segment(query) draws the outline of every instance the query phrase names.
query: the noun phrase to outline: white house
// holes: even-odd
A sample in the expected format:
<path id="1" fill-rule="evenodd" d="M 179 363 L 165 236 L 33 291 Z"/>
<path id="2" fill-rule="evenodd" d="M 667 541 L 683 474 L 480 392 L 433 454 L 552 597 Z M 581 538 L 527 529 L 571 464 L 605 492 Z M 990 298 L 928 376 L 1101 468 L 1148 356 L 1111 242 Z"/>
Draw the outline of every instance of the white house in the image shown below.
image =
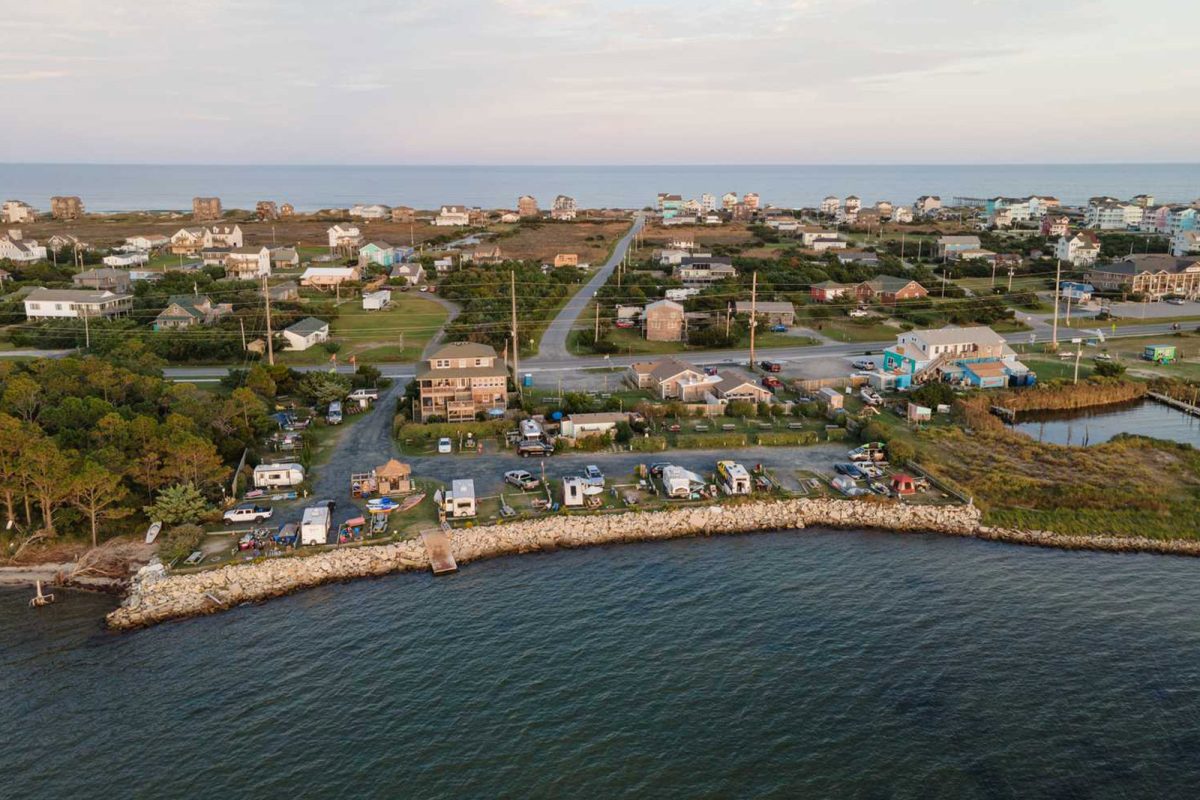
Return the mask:
<path id="1" fill-rule="evenodd" d="M 132 249 L 145 252 L 164 247 L 168 245 L 171 240 L 167 237 L 159 235 L 138 235 L 125 238 L 126 245 Z"/>
<path id="2" fill-rule="evenodd" d="M 6 224 L 16 224 L 31 223 L 35 220 L 36 214 L 36 210 L 28 204 L 18 200 L 5 200 L 0 211 L 0 221 Z"/>
<path id="3" fill-rule="evenodd" d="M 841 206 L 841 201 L 839 197 L 830 195 L 825 197 L 820 204 L 819 211 L 822 215 L 829 216 L 836 216 Z"/>
<path id="4" fill-rule="evenodd" d="M 357 267 L 308 267 L 300 277 L 300 285 L 322 289 L 335 287 L 347 281 L 359 281 L 361 274 Z"/>
<path id="5" fill-rule="evenodd" d="M 1071 237 L 1062 236 L 1058 239 L 1055 249 L 1056 258 L 1066 261 L 1077 267 L 1086 267 L 1094 264 L 1100 253 L 1100 246 L 1098 238 L 1090 232 L 1080 232 Z"/>
<path id="6" fill-rule="evenodd" d="M 244 247 L 243 233 L 239 225 L 215 225 L 206 229 L 205 247 L 221 247 L 233 249 Z"/>
<path id="7" fill-rule="evenodd" d="M 358 227 L 339 223 L 332 226 L 327 230 L 328 246 L 333 249 L 357 247 L 362 244 L 363 238 Z"/>
<path id="8" fill-rule="evenodd" d="M 283 330 L 282 334 L 288 345 L 289 349 L 302 351 L 317 344 L 323 343 L 329 339 L 329 324 L 313 317 L 307 317 Z"/>
<path id="9" fill-rule="evenodd" d="M 119 268 L 136 266 L 145 264 L 150 260 L 145 251 L 135 251 L 127 253 L 115 253 L 104 257 L 102 261 L 106 266 Z"/>
<path id="10" fill-rule="evenodd" d="M 385 309 L 390 304 L 391 298 L 391 291 L 386 289 L 382 289 L 377 291 L 364 293 L 362 297 L 362 308 L 365 310 L 380 310 Z"/>
<path id="11" fill-rule="evenodd" d="M 470 224 L 470 215 L 467 207 L 460 205 L 442 205 L 435 219 L 433 224 L 440 227 L 467 226 Z"/>
<path id="12" fill-rule="evenodd" d="M 422 265 L 418 262 L 396 264 L 390 272 L 390 278 L 404 280 L 409 286 L 418 285 L 425 277 L 425 271 Z"/>
<path id="13" fill-rule="evenodd" d="M 133 295 L 119 294 L 109 291 L 50 289 L 38 288 L 28 293 L 24 299 L 25 311 L 27 319 L 101 317 L 112 317 L 127 314 L 133 309 Z"/>
<path id="14" fill-rule="evenodd" d="M 236 248 L 225 255 L 224 266 L 228 277 L 243 280 L 249 280 L 269 276 L 271 272 L 271 250 L 264 245 Z"/>
<path id="15" fill-rule="evenodd" d="M 45 246 L 40 246 L 36 240 L 25 240 L 11 233 L 0 238 L 0 259 L 7 259 L 15 263 L 27 263 L 46 259 L 47 253 Z"/>
<path id="16" fill-rule="evenodd" d="M 1132 203 L 1112 202 L 1102 200 L 1089 203 L 1085 216 L 1085 227 L 1104 230 L 1123 230 L 1135 227 L 1140 227 L 1144 211 L 1143 207 Z"/>

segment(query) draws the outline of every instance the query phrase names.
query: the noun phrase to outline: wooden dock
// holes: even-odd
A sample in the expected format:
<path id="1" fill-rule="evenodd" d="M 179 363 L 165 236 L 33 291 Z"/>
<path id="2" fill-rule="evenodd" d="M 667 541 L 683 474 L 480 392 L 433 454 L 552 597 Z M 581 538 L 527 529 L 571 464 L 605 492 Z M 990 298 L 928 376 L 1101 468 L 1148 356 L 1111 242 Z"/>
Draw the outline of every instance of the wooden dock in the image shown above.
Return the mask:
<path id="1" fill-rule="evenodd" d="M 1154 400 L 1177 409 L 1194 416 L 1200 416 L 1200 407 L 1178 400 L 1167 395 L 1155 392 L 1148 392 L 1147 395 Z"/>
<path id="2" fill-rule="evenodd" d="M 442 530 L 422 532 L 421 537 L 430 558 L 431 568 L 434 575 L 440 575 L 456 572 L 458 568 L 453 556 L 448 535 Z"/>

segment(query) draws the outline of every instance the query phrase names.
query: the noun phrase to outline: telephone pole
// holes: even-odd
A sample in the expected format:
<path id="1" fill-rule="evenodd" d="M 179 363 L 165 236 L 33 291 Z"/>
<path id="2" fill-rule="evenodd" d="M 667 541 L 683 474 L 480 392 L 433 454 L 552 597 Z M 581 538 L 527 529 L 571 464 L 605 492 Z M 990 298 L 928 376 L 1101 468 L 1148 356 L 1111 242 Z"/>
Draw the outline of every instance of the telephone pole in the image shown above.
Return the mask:
<path id="1" fill-rule="evenodd" d="M 752 274 L 752 286 L 750 316 L 750 340 L 750 367 L 752 371 L 755 367 L 755 346 L 756 316 L 756 297 L 757 271 Z"/>
<path id="2" fill-rule="evenodd" d="M 600 305 L 598 300 L 595 301 L 595 318 L 594 333 L 593 344 L 598 343 L 599 333 L 599 317 Z"/>
<path id="3" fill-rule="evenodd" d="M 513 378 L 516 385 L 519 396 L 523 396 L 519 372 L 519 342 L 517 322 L 517 309 L 515 285 L 515 271 L 510 271 L 511 317 L 513 348 Z"/>
<path id="4" fill-rule="evenodd" d="M 244 319 L 239 318 L 239 323 L 241 335 L 241 341 L 244 352 L 246 349 L 246 343 L 244 323 Z"/>
<path id="5" fill-rule="evenodd" d="M 1058 327 L 1059 305 L 1061 270 L 1061 258 L 1056 261 L 1056 277 L 1054 289 L 1054 313 L 1052 329 L 1052 347 L 1056 352 L 1058 347 Z"/>
<path id="6" fill-rule="evenodd" d="M 265 304 L 266 338 L 268 360 L 268 364 L 274 367 L 273 337 L 269 291 L 267 283 L 267 276 L 263 275 L 263 289 Z"/>
<path id="7" fill-rule="evenodd" d="M 90 338 L 89 315 L 86 309 L 83 309 L 82 314 L 84 320 L 85 336 L 85 349 L 90 349 Z"/>

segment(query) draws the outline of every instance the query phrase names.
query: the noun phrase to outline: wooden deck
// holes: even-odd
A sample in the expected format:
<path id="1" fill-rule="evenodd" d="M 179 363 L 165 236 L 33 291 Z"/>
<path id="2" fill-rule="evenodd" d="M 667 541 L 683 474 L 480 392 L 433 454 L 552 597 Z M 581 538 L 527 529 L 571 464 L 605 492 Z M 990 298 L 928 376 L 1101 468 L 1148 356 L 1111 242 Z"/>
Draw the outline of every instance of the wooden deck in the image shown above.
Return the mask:
<path id="1" fill-rule="evenodd" d="M 1149 397 L 1158 402 L 1175 408 L 1193 416 L 1200 416 L 1200 407 L 1173 398 L 1167 395 L 1154 392 L 1147 392 Z"/>
<path id="2" fill-rule="evenodd" d="M 422 532 L 421 537 L 431 561 L 431 568 L 434 575 L 446 574 L 456 572 L 458 568 L 452 553 L 448 536 L 443 530 Z"/>

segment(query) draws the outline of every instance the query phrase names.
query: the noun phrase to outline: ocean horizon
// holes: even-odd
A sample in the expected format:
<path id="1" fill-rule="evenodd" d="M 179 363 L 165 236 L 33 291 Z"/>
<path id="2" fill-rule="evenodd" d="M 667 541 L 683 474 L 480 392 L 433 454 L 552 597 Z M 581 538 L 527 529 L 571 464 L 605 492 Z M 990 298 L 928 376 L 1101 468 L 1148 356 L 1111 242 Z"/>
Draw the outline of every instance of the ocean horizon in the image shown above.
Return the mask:
<path id="1" fill-rule="evenodd" d="M 825 195 L 858 195 L 867 204 L 883 199 L 906 205 L 923 194 L 939 195 L 947 204 L 957 198 L 1038 194 L 1054 195 L 1067 205 L 1083 205 L 1090 196 L 1152 194 L 1161 202 L 1191 202 L 1200 196 L 1200 163 L 789 165 L 355 165 L 0 163 L 0 195 L 47 209 L 51 195 L 79 195 L 90 212 L 111 213 L 144 210 L 189 210 L 192 196 L 219 196 L 225 208 L 253 209 L 258 200 L 289 202 L 302 212 L 369 202 L 429 208 L 451 203 L 494 208 L 515 207 L 517 196 L 531 193 L 546 208 L 557 194 L 572 195 L 583 208 L 637 208 L 652 205 L 658 192 L 668 191 L 698 198 L 703 193 L 758 192 L 763 203 L 787 207 L 816 206 Z"/>

